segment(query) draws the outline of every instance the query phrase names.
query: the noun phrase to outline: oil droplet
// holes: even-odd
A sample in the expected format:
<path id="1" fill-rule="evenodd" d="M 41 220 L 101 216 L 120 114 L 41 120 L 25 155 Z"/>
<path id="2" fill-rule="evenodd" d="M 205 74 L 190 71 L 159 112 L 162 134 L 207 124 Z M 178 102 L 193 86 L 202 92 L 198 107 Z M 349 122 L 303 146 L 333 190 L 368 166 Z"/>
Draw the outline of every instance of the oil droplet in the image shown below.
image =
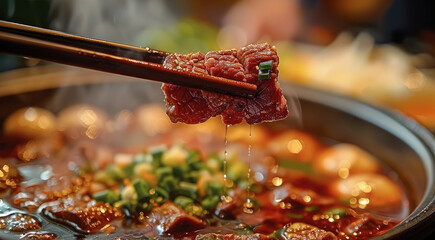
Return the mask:
<path id="1" fill-rule="evenodd" d="M 221 198 L 221 200 L 228 203 L 229 202 L 231 202 L 231 197 L 227 196 L 227 188 L 228 184 L 227 173 L 227 159 L 228 155 L 227 148 L 228 141 L 227 136 L 229 125 L 225 125 L 225 129 L 224 146 L 224 150 L 223 171 L 224 182 L 223 191 Z"/>
<path id="2" fill-rule="evenodd" d="M 311 202 L 311 197 L 309 195 L 305 195 L 303 198 L 303 201 L 307 203 Z"/>
<path id="3" fill-rule="evenodd" d="M 289 141 L 287 147 L 290 153 L 295 154 L 297 154 L 301 152 L 303 148 L 301 141 L 297 139 L 294 139 Z"/>
<path id="4" fill-rule="evenodd" d="M 253 204 L 251 200 L 251 187 L 252 183 L 251 178 L 251 173 L 252 169 L 251 162 L 251 158 L 252 138 L 252 125 L 249 125 L 249 137 L 248 156 L 248 164 L 247 183 L 248 181 L 247 190 L 247 197 L 246 202 L 245 202 L 243 211 L 246 213 L 251 214 L 254 212 L 253 209 Z"/>
<path id="5" fill-rule="evenodd" d="M 279 177 L 274 177 L 272 180 L 273 185 L 279 187 L 277 186 L 281 186 L 283 182 L 283 179 Z"/>

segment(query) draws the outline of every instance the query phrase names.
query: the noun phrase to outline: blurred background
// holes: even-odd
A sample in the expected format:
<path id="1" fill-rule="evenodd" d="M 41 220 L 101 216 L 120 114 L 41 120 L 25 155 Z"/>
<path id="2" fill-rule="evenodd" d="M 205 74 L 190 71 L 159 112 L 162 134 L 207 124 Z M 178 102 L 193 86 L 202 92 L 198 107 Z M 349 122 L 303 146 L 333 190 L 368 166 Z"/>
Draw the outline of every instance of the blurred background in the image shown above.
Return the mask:
<path id="1" fill-rule="evenodd" d="M 228 0 L 210 1 L 188 0 L 184 1 L 108 0 L 0 0 L 0 19 L 47 28 L 84 36 L 173 52 L 184 53 L 238 47 L 251 43 L 268 41 L 277 47 L 280 59 L 280 80 L 327 90 L 400 111 L 415 119 L 430 129 L 435 130 L 435 0 L 360 0 L 356 1 L 340 0 L 244 0 L 232 1 Z M 16 69 L 39 66 L 48 64 L 37 60 L 0 54 L 0 73 Z"/>

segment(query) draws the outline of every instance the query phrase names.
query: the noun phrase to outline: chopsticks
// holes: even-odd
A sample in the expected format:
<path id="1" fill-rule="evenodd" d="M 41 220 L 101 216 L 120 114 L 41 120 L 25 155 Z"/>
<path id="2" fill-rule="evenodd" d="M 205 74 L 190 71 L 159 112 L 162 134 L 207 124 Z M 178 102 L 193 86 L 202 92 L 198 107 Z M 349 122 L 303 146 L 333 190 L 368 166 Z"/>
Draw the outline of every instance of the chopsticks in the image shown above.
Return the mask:
<path id="1" fill-rule="evenodd" d="M 142 48 L 116 43 L 88 38 L 40 28 L 19 24 L 4 21 L 0 21 L 0 51 L 7 53 L 45 60 L 80 67 L 161 82 L 226 94 L 250 98 L 254 97 L 257 89 L 256 85 L 224 78 L 200 74 L 177 69 L 172 69 L 166 68 L 162 65 L 169 53 L 154 50 L 147 48 Z"/>

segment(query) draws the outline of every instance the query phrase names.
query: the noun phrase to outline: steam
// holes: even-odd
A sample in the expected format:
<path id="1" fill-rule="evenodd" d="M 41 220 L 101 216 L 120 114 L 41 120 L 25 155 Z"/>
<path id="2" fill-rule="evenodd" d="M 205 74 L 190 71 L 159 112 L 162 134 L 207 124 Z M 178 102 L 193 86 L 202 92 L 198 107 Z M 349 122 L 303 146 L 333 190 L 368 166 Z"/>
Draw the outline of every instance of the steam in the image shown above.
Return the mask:
<path id="1" fill-rule="evenodd" d="M 134 45 L 139 34 L 148 29 L 173 24 L 178 18 L 173 5 L 168 4 L 169 1 L 123 0 L 52 0 L 51 11 L 52 19 L 50 28 L 77 35 L 127 44 Z M 114 113 L 130 106 L 139 106 L 144 103 L 157 99 L 163 104 L 163 97 L 159 83 L 153 83 L 143 84 L 143 80 L 102 73 L 95 71 L 67 67 L 62 73 L 61 86 L 77 85 L 77 83 L 97 82 L 100 84 L 83 86 L 79 88 L 59 88 L 47 107 L 59 110 L 67 103 L 85 103 L 97 106 L 109 113 Z M 104 84 L 115 81 L 120 81 L 124 83 L 116 85 L 116 93 L 114 94 L 114 84 Z"/>
<path id="2" fill-rule="evenodd" d="M 170 4 L 166 1 L 128 0 L 53 0 L 51 11 L 53 18 L 50 26 L 54 29 L 84 36 L 127 44 L 133 44 L 136 37 L 143 31 L 148 28 L 157 27 L 174 23 L 177 19 L 177 13 L 171 10 Z"/>

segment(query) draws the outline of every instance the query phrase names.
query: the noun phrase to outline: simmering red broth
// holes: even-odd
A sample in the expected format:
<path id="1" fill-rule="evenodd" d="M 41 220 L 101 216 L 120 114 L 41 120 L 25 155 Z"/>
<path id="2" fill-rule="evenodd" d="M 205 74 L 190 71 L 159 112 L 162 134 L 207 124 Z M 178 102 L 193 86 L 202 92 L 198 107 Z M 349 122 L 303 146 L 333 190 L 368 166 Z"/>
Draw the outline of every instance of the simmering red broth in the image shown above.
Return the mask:
<path id="1" fill-rule="evenodd" d="M 239 124 L 226 128 L 217 117 L 197 125 L 174 124 L 169 121 L 162 105 L 145 105 L 134 111 L 123 110 L 113 117 L 92 106 L 76 105 L 63 110 L 57 116 L 43 109 L 30 107 L 16 111 L 5 121 L 1 143 L 0 189 L 2 193 L 0 223 L 0 231 L 17 237 L 53 239 L 68 236 L 119 238 L 147 237 L 152 238 L 171 237 L 178 239 L 365 239 L 380 235 L 395 226 L 409 214 L 409 202 L 403 186 L 395 173 L 383 165 L 381 161 L 360 147 L 347 143 L 330 143 L 303 131 L 266 125 L 251 125 Z"/>

